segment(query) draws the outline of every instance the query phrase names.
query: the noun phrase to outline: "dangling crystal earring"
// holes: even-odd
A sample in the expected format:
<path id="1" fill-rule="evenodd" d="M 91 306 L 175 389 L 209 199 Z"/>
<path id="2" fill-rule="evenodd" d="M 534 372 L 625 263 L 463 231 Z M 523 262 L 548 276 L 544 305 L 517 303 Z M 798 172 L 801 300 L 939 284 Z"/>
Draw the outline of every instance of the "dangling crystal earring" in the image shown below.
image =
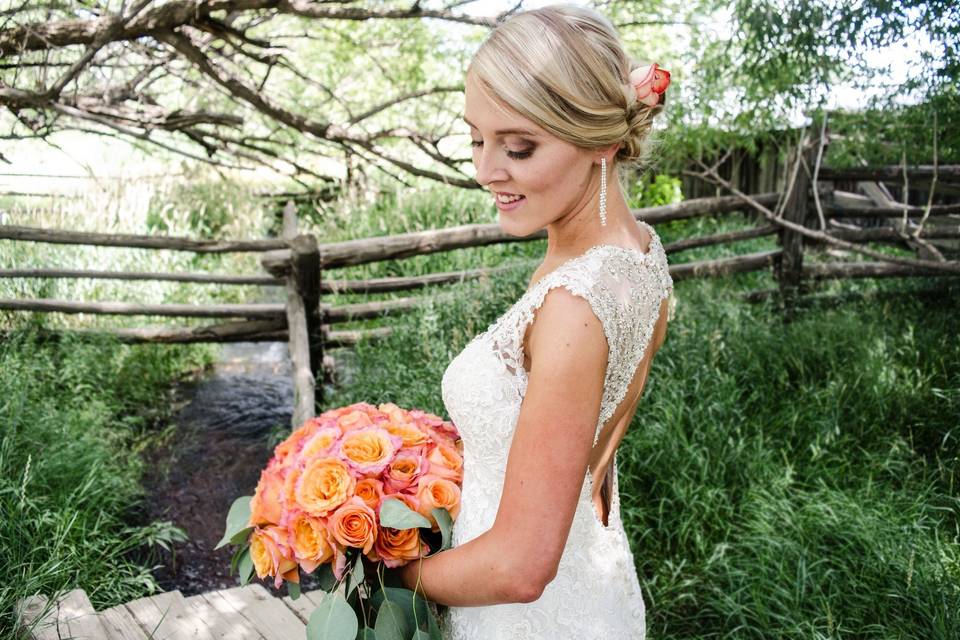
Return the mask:
<path id="1" fill-rule="evenodd" d="M 599 210 L 602 227 L 606 225 L 606 192 L 607 188 L 606 171 L 606 160 L 604 156 L 601 160 L 600 195 Z"/>

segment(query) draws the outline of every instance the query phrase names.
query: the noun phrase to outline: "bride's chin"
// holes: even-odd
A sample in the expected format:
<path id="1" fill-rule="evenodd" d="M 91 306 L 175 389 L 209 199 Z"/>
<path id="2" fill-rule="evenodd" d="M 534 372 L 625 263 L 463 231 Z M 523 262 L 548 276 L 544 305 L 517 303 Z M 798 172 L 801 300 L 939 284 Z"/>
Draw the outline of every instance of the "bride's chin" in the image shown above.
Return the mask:
<path id="1" fill-rule="evenodd" d="M 525 237 L 533 231 L 526 231 L 514 222 L 504 218 L 504 214 L 501 213 L 498 220 L 501 230 L 506 234 L 512 237 L 519 238 Z"/>

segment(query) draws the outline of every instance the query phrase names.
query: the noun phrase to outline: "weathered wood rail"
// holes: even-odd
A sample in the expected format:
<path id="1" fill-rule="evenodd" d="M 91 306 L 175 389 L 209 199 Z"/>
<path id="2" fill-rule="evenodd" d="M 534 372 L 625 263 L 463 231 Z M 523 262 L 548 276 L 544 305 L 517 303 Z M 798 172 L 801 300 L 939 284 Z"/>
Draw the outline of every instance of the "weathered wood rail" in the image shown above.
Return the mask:
<path id="1" fill-rule="evenodd" d="M 299 234 L 294 203 L 286 202 L 281 238 L 242 240 L 215 240 L 49 230 L 18 226 L 0 226 L 0 239 L 40 242 L 187 251 L 202 253 L 261 252 L 261 265 L 268 274 L 161 273 L 31 268 L 0 268 L 0 278 L 80 278 L 169 281 L 224 285 L 284 286 L 286 293 L 285 304 L 140 304 L 98 301 L 0 299 L 0 310 L 223 319 L 208 326 L 123 328 L 108 331 L 125 343 L 185 343 L 283 340 L 289 342 L 296 392 L 295 425 L 312 415 L 317 404 L 317 378 L 326 379 L 330 361 L 323 350 L 391 334 L 390 328 L 333 331 L 336 324 L 412 311 L 436 295 L 412 296 L 332 306 L 321 301 L 323 294 L 371 294 L 405 291 L 487 277 L 514 268 L 535 268 L 535 261 L 415 276 L 362 279 L 330 279 L 328 270 L 463 248 L 534 240 L 546 237 L 545 231 L 521 238 L 506 235 L 498 224 L 476 224 L 322 244 L 309 234 Z M 860 183 L 868 195 L 836 190 L 833 181 L 868 180 L 900 180 L 904 172 L 898 167 L 835 170 L 822 166 L 815 186 L 805 172 L 798 172 L 787 203 L 777 191 L 750 196 L 764 207 L 782 207 L 784 220 L 807 226 L 813 221 L 812 190 L 816 188 L 824 215 L 832 221 L 826 234 L 845 241 L 898 244 L 916 250 L 918 246 L 895 227 L 849 227 L 851 219 L 882 220 L 929 214 L 924 240 L 960 240 L 960 204 L 937 204 L 927 208 L 896 203 L 883 196 L 879 183 Z M 779 248 L 725 258 L 672 263 L 669 270 L 674 280 L 723 276 L 769 269 L 776 279 L 777 289 L 754 292 L 743 297 L 751 302 L 777 292 L 787 307 L 811 282 L 839 278 L 933 276 L 943 272 L 888 263 L 839 261 L 804 263 L 804 251 L 819 244 L 777 224 L 766 223 L 728 232 L 685 238 L 664 244 L 671 257 L 683 251 L 776 235 Z M 748 210 L 739 196 L 716 196 L 632 211 L 636 219 L 654 224 Z M 937 167 L 940 183 L 956 183 L 960 168 L 955 166 Z M 911 182 L 931 178 L 933 169 L 923 166 L 906 170 Z M 76 330 L 68 333 L 93 334 L 104 330 Z M 814 158 L 804 157 L 809 166 Z"/>
<path id="2" fill-rule="evenodd" d="M 298 599 L 276 597 L 258 582 L 247 585 L 185 597 L 178 591 L 164 592 L 98 611 L 93 608 L 86 593 L 80 589 L 72 590 L 53 603 L 41 595 L 29 597 L 18 603 L 15 614 L 17 627 L 31 640 L 60 640 L 70 638 L 77 640 L 299 640 L 306 637 L 306 625 L 312 612 L 320 603 L 325 593 L 321 590 L 302 592 Z"/>

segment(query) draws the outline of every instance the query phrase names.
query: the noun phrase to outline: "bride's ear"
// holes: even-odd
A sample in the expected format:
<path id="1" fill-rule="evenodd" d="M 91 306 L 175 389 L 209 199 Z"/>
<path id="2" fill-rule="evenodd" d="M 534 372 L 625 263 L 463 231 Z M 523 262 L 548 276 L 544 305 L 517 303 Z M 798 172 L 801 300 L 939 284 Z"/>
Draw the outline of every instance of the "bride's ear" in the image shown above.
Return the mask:
<path id="1" fill-rule="evenodd" d="M 598 164 L 600 163 L 601 157 L 606 157 L 609 165 L 615 157 L 621 145 L 621 141 L 605 147 L 596 149 L 594 153 L 594 161 Z"/>

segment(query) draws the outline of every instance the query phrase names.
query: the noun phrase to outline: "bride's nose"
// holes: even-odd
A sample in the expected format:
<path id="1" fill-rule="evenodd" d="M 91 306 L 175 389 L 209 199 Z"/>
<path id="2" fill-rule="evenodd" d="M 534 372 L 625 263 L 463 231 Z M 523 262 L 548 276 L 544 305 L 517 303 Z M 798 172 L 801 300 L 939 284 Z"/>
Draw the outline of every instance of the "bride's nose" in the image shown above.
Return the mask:
<path id="1" fill-rule="evenodd" d="M 480 185 L 485 186 L 495 181 L 504 182 L 509 179 L 509 174 L 505 166 L 506 159 L 504 158 L 504 154 L 498 152 L 498 149 L 492 145 L 485 145 L 475 156 L 474 163 L 476 170 L 476 174 L 475 179 Z"/>

